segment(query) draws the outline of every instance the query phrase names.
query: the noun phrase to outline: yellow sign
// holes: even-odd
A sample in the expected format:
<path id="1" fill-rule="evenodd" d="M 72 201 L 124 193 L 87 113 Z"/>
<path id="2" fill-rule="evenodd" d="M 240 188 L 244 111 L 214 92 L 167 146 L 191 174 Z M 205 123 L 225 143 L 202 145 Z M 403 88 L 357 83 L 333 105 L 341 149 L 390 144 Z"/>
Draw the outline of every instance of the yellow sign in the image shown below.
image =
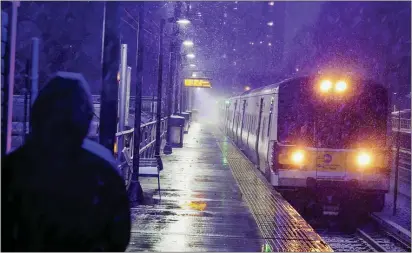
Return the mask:
<path id="1" fill-rule="evenodd" d="M 191 79 L 184 79 L 184 86 L 187 87 L 194 87 L 207 88 L 211 88 L 211 84 L 209 80 L 205 79 L 195 79 L 189 78 Z"/>

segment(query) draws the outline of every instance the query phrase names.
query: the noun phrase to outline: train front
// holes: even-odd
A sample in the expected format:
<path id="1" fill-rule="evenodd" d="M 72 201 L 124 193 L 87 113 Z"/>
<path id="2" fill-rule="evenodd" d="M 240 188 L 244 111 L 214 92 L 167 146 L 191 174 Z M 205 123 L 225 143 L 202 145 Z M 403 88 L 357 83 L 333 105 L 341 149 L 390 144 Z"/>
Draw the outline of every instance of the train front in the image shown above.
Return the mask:
<path id="1" fill-rule="evenodd" d="M 305 206 L 316 206 L 325 215 L 336 215 L 344 210 L 358 211 L 362 209 L 367 212 L 378 211 L 383 208 L 384 196 L 389 187 L 389 150 L 387 146 L 387 135 L 388 103 L 387 90 L 383 87 L 372 82 L 343 79 L 323 78 L 306 78 L 294 84 L 294 95 L 285 87 L 279 89 L 278 128 L 278 142 L 274 149 L 276 156 L 274 163 L 278 177 L 278 188 L 283 189 L 294 190 L 292 199 L 302 197 Z"/>

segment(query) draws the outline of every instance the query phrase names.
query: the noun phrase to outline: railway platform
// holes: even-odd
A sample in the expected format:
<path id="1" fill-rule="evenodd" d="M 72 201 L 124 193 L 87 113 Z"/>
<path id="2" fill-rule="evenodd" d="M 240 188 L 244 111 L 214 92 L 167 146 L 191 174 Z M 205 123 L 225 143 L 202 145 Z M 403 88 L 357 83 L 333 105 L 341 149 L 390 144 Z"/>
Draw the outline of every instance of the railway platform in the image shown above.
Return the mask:
<path id="1" fill-rule="evenodd" d="M 189 132 L 184 138 L 184 148 L 174 149 L 173 154 L 163 157 L 164 168 L 160 175 L 161 187 L 160 197 L 156 179 L 142 178 L 141 183 L 146 195 L 147 203 L 132 209 L 132 217 L 133 221 L 131 239 L 128 251 L 206 251 L 255 252 L 268 251 L 277 252 L 296 251 L 305 252 L 318 251 L 327 252 L 332 250 L 312 228 L 266 181 L 248 160 L 218 129 L 206 124 L 194 123 Z"/>

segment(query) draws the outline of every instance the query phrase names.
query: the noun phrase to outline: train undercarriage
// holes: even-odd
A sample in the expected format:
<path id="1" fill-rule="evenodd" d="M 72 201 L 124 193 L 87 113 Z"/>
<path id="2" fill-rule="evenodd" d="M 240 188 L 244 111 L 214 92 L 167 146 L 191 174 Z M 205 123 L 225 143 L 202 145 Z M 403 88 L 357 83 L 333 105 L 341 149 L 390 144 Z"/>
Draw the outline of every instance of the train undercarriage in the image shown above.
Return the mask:
<path id="1" fill-rule="evenodd" d="M 359 219 L 368 215 L 372 212 L 377 212 L 383 210 L 385 191 L 366 191 L 359 189 L 347 187 L 342 187 L 338 184 L 334 187 L 315 187 L 297 188 L 275 187 L 290 204 L 307 220 L 319 220 L 319 219 L 332 216 L 337 218 L 342 224 L 348 227 L 358 224 Z"/>

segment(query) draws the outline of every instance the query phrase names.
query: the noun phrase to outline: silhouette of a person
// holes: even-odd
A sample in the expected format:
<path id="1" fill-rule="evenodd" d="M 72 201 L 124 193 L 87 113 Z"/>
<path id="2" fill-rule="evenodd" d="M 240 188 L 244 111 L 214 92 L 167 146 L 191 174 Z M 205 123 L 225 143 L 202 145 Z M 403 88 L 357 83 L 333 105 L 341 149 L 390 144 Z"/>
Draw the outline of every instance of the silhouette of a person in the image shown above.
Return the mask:
<path id="1" fill-rule="evenodd" d="M 81 74 L 59 72 L 40 92 L 33 105 L 31 121 L 31 132 L 26 143 L 3 159 L 2 174 L 2 251 L 125 251 L 130 239 L 130 215 L 129 202 L 123 179 L 115 169 L 114 159 L 109 151 L 96 143 L 84 142 L 93 116 L 93 106 L 87 84 Z"/>

